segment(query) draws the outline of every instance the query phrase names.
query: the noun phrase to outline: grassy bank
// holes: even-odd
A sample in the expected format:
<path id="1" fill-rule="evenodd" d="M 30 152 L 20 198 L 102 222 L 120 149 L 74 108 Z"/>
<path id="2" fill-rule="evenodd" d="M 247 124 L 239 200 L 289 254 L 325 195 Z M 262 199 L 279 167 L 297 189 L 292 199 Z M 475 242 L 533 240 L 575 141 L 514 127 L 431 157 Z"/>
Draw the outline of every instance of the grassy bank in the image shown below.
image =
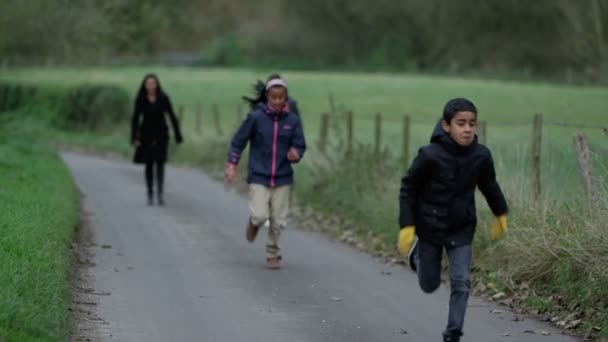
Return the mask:
<path id="1" fill-rule="evenodd" d="M 49 134 L 47 126 L 37 120 L 28 119 L 40 108 L 31 108 L 8 113 L 0 113 L 0 218 L 0 308 L 0 340 L 11 341 L 65 341 L 69 335 L 68 308 L 70 304 L 71 243 L 78 212 L 77 193 L 67 170 L 48 141 Z"/>
<path id="2" fill-rule="evenodd" d="M 0 313 L 0 341 L 67 341 L 70 335 L 69 309 L 71 305 L 72 243 L 75 228 L 78 221 L 78 193 L 67 170 L 57 153 L 57 145 L 68 142 L 85 146 L 94 145 L 98 148 L 112 148 L 118 139 L 113 128 L 109 127 L 112 109 L 128 102 L 126 93 L 110 87 L 94 87 L 84 86 L 59 88 L 33 86 L 14 83 L 1 83 L 0 88 L 0 185 Z M 105 99 L 103 107 L 94 104 L 101 98 Z M 105 115 L 100 119 L 99 112 L 103 110 Z M 108 101 L 113 105 L 107 106 Z"/>

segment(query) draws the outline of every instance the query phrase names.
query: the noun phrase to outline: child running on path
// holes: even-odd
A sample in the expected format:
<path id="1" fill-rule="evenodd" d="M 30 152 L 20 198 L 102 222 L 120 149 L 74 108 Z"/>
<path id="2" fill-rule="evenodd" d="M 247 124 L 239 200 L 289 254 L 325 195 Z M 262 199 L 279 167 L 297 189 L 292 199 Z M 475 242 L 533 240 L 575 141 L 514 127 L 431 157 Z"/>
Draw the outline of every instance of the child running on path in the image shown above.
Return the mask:
<path id="1" fill-rule="evenodd" d="M 249 105 L 251 110 L 253 110 L 261 103 L 267 103 L 268 101 L 266 94 L 266 84 L 271 81 L 275 79 L 282 79 L 279 73 L 275 73 L 268 76 L 265 82 L 258 80 L 253 85 L 253 89 L 254 97 L 252 98 L 245 96 L 241 98 Z M 289 107 L 290 111 L 300 117 L 300 114 L 297 102 L 293 96 L 289 95 L 287 98 L 287 104 Z M 261 226 L 264 228 L 269 228 L 269 219 Z M 295 180 L 293 185 L 295 184 Z"/>
<path id="2" fill-rule="evenodd" d="M 450 270 L 451 290 L 447 328 L 443 333 L 443 342 L 460 341 L 469 294 L 472 252 L 472 246 L 477 220 L 474 194 L 476 187 L 480 189 L 496 218 L 496 222 L 491 231 L 492 239 L 500 239 L 507 229 L 506 214 L 508 210 L 506 201 L 496 179 L 493 161 L 490 151 L 487 147 L 478 143 L 476 138 L 477 110 L 473 103 L 468 100 L 460 98 L 448 101 L 444 108 L 443 117 L 433 133 L 430 144 L 422 147 L 402 181 L 400 193 L 400 231 L 398 239 L 398 248 L 403 255 L 408 254 L 410 265 L 417 273 L 421 289 L 426 293 L 432 293 L 440 286 L 443 249 L 447 251 Z"/>
<path id="3" fill-rule="evenodd" d="M 292 163 L 296 163 L 300 161 L 306 149 L 306 145 L 301 122 L 299 116 L 294 113 L 288 103 L 288 91 L 287 84 L 282 78 L 272 78 L 265 84 L 265 97 L 266 101 L 255 104 L 255 108 L 250 112 L 234 136 L 229 153 L 225 174 L 226 181 L 232 182 L 236 179 L 237 168 L 242 152 L 249 141 L 250 145 L 248 168 L 249 200 L 250 216 L 246 231 L 246 237 L 249 242 L 254 241 L 260 228 L 266 221 L 270 220 L 269 232 L 266 247 L 267 267 L 271 269 L 279 269 L 281 257 L 279 245 L 279 239 L 281 230 L 286 224 L 289 206 L 289 195 L 293 177 Z"/>

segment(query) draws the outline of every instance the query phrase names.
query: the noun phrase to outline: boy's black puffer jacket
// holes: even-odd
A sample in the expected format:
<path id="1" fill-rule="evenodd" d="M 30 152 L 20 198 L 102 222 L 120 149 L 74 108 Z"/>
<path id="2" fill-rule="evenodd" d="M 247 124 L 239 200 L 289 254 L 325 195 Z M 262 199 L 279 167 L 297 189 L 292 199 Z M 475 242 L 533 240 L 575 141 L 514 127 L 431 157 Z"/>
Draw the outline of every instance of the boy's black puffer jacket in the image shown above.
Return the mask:
<path id="1" fill-rule="evenodd" d="M 400 193 L 400 228 L 413 225 L 419 238 L 433 243 L 457 246 L 472 243 L 477 221 L 474 193 L 477 186 L 486 199 L 493 213 L 498 216 L 506 214 L 508 210 L 506 201 L 496 179 L 493 160 L 489 149 L 475 141 L 467 147 L 460 146 L 438 125 L 433 133 L 430 144 L 420 149 L 407 174 L 403 177 Z"/>

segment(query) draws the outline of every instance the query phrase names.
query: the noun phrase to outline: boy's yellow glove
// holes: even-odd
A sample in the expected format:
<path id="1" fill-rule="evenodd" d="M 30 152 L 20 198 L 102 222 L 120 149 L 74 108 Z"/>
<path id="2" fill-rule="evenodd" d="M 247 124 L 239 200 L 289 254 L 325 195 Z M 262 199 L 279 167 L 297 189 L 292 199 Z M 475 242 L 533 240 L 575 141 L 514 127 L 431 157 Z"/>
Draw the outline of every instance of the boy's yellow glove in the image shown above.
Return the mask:
<path id="1" fill-rule="evenodd" d="M 507 219 L 506 215 L 501 215 L 496 218 L 496 222 L 492 228 L 491 231 L 491 236 L 492 240 L 497 240 L 501 239 L 503 235 L 507 230 Z"/>
<path id="2" fill-rule="evenodd" d="M 407 255 L 410 249 L 415 237 L 415 226 L 405 226 L 400 230 L 398 238 L 398 246 L 399 252 L 403 255 Z"/>

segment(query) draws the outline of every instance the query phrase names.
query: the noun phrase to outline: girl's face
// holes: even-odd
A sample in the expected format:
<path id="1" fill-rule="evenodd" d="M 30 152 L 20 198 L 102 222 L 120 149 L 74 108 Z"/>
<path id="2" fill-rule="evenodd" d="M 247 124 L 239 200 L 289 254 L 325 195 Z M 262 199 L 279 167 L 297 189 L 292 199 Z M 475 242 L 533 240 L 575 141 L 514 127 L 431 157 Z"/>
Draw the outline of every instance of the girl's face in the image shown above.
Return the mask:
<path id="1" fill-rule="evenodd" d="M 156 79 L 153 77 L 148 77 L 145 81 L 145 87 L 148 94 L 156 94 L 158 86 Z"/>
<path id="2" fill-rule="evenodd" d="M 475 113 L 468 111 L 462 111 L 456 113 L 450 122 L 442 121 L 443 128 L 458 145 L 465 147 L 471 145 L 475 138 L 477 123 L 477 116 Z"/>
<path id="3" fill-rule="evenodd" d="M 287 96 L 287 89 L 283 87 L 271 87 L 267 92 L 267 98 L 272 109 L 279 111 L 284 108 L 286 102 Z"/>

